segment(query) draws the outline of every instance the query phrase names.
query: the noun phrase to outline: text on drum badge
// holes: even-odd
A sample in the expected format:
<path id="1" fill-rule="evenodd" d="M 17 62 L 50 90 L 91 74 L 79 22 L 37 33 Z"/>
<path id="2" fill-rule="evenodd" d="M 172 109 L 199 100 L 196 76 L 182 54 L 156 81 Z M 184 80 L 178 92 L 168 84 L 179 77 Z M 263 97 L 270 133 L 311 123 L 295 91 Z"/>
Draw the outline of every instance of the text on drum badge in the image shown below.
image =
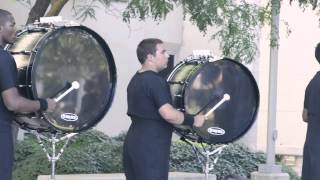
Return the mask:
<path id="1" fill-rule="evenodd" d="M 225 134 L 225 130 L 221 128 L 217 127 L 209 127 L 207 130 L 207 132 L 213 135 L 224 135 Z"/>
<path id="2" fill-rule="evenodd" d="M 65 120 L 66 121 L 77 121 L 78 120 L 78 116 L 76 114 L 70 113 L 64 113 L 60 115 L 61 119 Z"/>

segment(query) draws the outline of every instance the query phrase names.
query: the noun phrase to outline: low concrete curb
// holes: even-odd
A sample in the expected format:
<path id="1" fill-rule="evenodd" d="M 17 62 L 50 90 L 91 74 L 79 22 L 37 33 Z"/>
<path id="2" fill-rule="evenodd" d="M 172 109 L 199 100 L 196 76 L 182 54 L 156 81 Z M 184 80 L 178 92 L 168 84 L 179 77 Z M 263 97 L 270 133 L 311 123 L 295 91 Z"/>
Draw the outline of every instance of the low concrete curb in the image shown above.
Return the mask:
<path id="1" fill-rule="evenodd" d="M 115 173 L 111 174 L 83 174 L 63 175 L 56 175 L 56 180 L 125 180 L 125 177 L 123 173 Z M 170 172 L 169 175 L 169 180 L 203 180 L 205 179 L 205 175 L 204 174 L 196 173 L 175 172 L 174 172 Z M 50 180 L 50 175 L 41 175 L 39 176 L 38 176 L 37 180 Z M 216 180 L 216 176 L 210 173 L 209 180 Z"/>
<path id="2" fill-rule="evenodd" d="M 264 173 L 258 172 L 254 172 L 252 173 L 251 174 L 251 180 L 289 180 L 290 178 L 288 174 L 286 173 Z"/>

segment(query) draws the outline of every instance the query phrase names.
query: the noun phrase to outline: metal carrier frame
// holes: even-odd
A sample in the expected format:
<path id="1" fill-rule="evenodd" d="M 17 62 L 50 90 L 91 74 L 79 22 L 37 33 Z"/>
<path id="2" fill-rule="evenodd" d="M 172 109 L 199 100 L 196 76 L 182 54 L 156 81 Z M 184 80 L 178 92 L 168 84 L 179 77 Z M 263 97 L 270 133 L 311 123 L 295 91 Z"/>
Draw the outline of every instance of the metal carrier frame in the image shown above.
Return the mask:
<path id="1" fill-rule="evenodd" d="M 45 152 L 48 159 L 51 163 L 51 180 L 55 180 L 55 173 L 56 161 L 58 161 L 63 153 L 70 140 L 73 136 L 77 135 L 79 133 L 73 133 L 61 134 L 56 132 L 52 133 L 51 132 L 51 137 L 48 137 L 39 133 L 38 131 L 34 130 L 30 130 L 29 132 L 37 137 L 38 143 L 41 147 L 44 152 Z M 64 140 L 66 140 L 65 141 L 58 154 L 56 154 L 56 144 Z M 47 147 L 45 146 L 44 141 L 51 143 L 51 151 L 48 151 L 49 147 Z"/>
<path id="2" fill-rule="evenodd" d="M 201 146 L 201 148 L 197 146 L 193 143 L 183 137 L 180 139 L 192 147 L 193 150 L 196 155 L 198 162 L 198 163 L 203 165 L 203 171 L 205 174 L 205 180 L 209 180 L 209 174 L 214 168 L 214 166 L 217 162 L 224 148 L 228 146 L 229 145 L 222 145 L 219 147 L 212 150 L 212 145 L 209 145 L 207 148 L 204 144 L 204 142 L 200 142 Z M 205 158 L 205 160 L 201 160 L 200 156 L 198 155 L 200 155 Z M 211 156 L 216 156 L 214 157 L 209 157 Z"/>

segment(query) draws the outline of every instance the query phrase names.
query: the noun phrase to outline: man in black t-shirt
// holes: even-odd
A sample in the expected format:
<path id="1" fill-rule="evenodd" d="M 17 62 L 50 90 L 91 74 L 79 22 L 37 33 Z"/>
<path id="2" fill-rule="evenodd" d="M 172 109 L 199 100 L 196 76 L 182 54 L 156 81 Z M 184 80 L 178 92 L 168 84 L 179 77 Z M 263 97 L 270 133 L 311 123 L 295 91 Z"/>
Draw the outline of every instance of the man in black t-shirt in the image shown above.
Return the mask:
<path id="1" fill-rule="evenodd" d="M 13 58 L 10 53 L 3 49 L 5 45 L 14 43 L 15 39 L 15 21 L 11 13 L 5 10 L 0 9 L 0 89 L 1 93 L 0 100 L 0 180 L 12 180 L 13 150 L 13 139 L 11 129 L 11 125 L 14 119 L 14 115 L 13 112 L 33 112 L 41 110 L 44 111 L 53 111 L 56 105 L 55 101 L 51 99 L 30 100 L 23 97 L 18 93 L 17 86 L 17 69 L 16 64 Z"/>
<path id="2" fill-rule="evenodd" d="M 308 123 L 307 128 L 307 132 L 303 152 L 303 158 L 302 173 L 301 180 L 316 180 L 320 179 L 320 158 L 319 154 L 320 150 L 320 142 L 319 144 L 320 136 L 320 78 L 320 70 L 314 76 L 307 86 L 305 91 L 304 106 L 302 117 L 304 122 Z M 320 42 L 315 49 L 315 57 L 320 65 Z"/>
<path id="3" fill-rule="evenodd" d="M 124 145 L 123 159 L 125 174 L 127 180 L 168 180 L 170 146 L 173 128 L 172 124 L 181 124 L 198 127 L 202 126 L 205 120 L 203 115 L 192 116 L 181 112 L 175 109 L 171 104 L 171 97 L 169 88 L 167 82 L 157 73 L 167 67 L 168 59 L 168 55 L 161 40 L 157 39 L 145 39 L 138 44 L 137 51 L 137 57 L 142 65 L 140 70 L 133 76 L 127 88 L 127 99 L 128 107 L 127 114 L 131 117 L 132 123 L 127 134 Z"/>

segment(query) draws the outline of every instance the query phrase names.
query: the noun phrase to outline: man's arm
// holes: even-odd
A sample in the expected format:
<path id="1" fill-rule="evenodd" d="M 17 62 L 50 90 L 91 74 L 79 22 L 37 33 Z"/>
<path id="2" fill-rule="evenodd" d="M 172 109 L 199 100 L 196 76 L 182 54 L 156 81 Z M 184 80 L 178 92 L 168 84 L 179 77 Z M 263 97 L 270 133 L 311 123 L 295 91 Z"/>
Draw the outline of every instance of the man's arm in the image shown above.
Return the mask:
<path id="1" fill-rule="evenodd" d="M 168 122 L 172 124 L 174 124 L 178 125 L 183 123 L 184 121 L 184 114 L 181 112 L 177 110 L 171 105 L 168 103 L 166 103 L 159 108 L 159 112 L 162 117 Z M 205 120 L 205 117 L 202 115 L 196 115 L 198 116 L 194 116 L 194 121 L 193 126 L 197 127 L 201 127 L 203 124 Z"/>
<path id="2" fill-rule="evenodd" d="M 16 87 L 12 87 L 3 91 L 1 94 L 5 105 L 8 109 L 8 110 L 18 112 L 35 112 L 39 110 L 40 110 L 40 102 L 37 100 L 32 100 L 22 97 L 19 93 Z M 56 104 L 53 100 L 49 99 L 47 99 L 48 105 L 48 111 L 50 111 L 54 110 Z"/>
<path id="3" fill-rule="evenodd" d="M 304 108 L 302 113 L 302 117 L 304 122 L 308 122 L 308 110 L 305 108 Z"/>

